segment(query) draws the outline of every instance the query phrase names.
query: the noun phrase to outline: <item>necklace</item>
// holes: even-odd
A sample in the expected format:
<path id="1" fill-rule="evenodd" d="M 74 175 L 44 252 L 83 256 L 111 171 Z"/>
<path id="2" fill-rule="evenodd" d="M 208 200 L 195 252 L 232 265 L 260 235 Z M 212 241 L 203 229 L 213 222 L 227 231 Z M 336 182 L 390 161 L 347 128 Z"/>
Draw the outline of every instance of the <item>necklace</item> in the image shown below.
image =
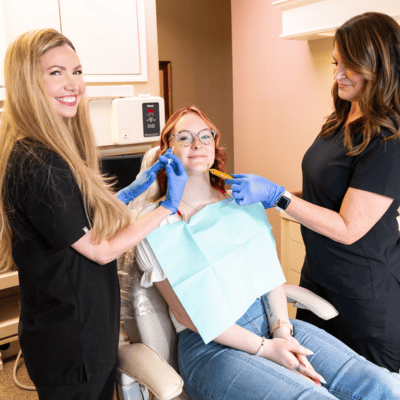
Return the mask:
<path id="1" fill-rule="evenodd" d="M 196 211 L 200 211 L 201 210 L 197 208 L 184 201 L 182 198 L 181 201 Z M 210 202 L 204 205 L 203 207 L 205 207 L 207 205 L 212 204 L 216 202 L 220 201 L 220 194 L 218 191 L 217 196 L 217 200 L 212 202 L 212 203 Z"/>
<path id="2" fill-rule="evenodd" d="M 201 210 L 197 208 L 184 201 L 182 198 L 181 201 L 182 202 L 197 212 Z M 178 214 L 183 221 L 186 221 L 186 216 L 183 214 L 178 210 Z M 220 199 L 220 196 L 218 192 L 218 199 L 216 201 L 217 203 Z M 205 203 L 204 207 L 209 204 L 213 204 L 214 203 L 210 203 L 206 204 Z"/>
<path id="3" fill-rule="evenodd" d="M 182 220 L 186 222 L 187 222 L 186 215 L 181 213 L 178 209 L 177 213 Z M 191 208 L 196 212 L 200 211 L 199 209 L 194 207 L 183 200 L 181 198 L 181 201 Z"/>
<path id="4" fill-rule="evenodd" d="M 181 213 L 178 209 L 177 213 L 182 220 L 186 222 L 187 222 L 186 217 L 186 215 Z M 197 212 L 200 211 L 200 210 L 192 206 L 186 202 L 182 199 L 181 200 L 181 201 L 191 208 Z"/>
<path id="5" fill-rule="evenodd" d="M 197 212 L 200 211 L 199 209 L 194 207 L 186 202 L 182 199 L 181 198 L 181 202 L 185 203 L 188 206 Z M 178 210 L 177 213 L 182 220 L 186 222 L 186 216 L 183 214 Z M 206 204 L 205 203 L 204 207 L 209 204 L 212 204 L 216 202 L 220 201 L 220 193 L 218 193 L 218 198 L 215 202 Z M 216 188 L 217 190 L 225 195 L 226 193 L 226 192 L 218 188 Z"/>
<path id="6" fill-rule="evenodd" d="M 195 210 L 196 211 L 201 211 L 199 209 L 194 207 L 186 202 L 182 199 L 180 200 L 191 208 Z"/>

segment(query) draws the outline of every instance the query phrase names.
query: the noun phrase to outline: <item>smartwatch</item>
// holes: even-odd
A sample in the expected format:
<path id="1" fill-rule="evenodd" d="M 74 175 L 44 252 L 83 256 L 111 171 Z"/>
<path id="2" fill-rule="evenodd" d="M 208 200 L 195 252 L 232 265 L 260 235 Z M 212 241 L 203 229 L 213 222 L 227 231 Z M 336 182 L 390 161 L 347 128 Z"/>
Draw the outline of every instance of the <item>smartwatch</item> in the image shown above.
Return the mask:
<path id="1" fill-rule="evenodd" d="M 291 200 L 291 193 L 285 190 L 285 191 L 283 194 L 274 205 L 274 207 L 280 211 L 285 211 L 289 205 Z"/>

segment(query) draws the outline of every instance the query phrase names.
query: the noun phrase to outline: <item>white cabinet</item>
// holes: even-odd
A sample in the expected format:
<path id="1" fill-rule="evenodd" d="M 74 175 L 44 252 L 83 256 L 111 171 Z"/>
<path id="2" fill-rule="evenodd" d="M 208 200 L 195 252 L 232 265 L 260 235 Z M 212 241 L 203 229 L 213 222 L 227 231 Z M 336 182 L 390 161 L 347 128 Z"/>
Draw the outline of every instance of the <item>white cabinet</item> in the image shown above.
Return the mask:
<path id="1" fill-rule="evenodd" d="M 381 12 L 390 15 L 399 22 L 400 20 L 400 1 L 396 0 L 277 0 L 272 3 L 282 11 L 282 33 L 281 37 L 285 39 L 292 39 L 309 40 L 322 39 L 334 35 L 336 29 L 353 16 L 369 11 Z"/>
<path id="2" fill-rule="evenodd" d="M 4 14 L 0 8 L 0 56 L 1 54 L 0 65 L 0 91 L 4 91 L 4 90 L 1 86 L 4 86 L 4 64 L 3 60 L 7 45 L 6 41 L 5 30 Z M 4 97 L 4 93 L 0 93 L 0 99 Z"/>
<path id="3" fill-rule="evenodd" d="M 73 43 L 81 60 L 85 75 L 102 75 L 104 71 L 111 75 L 121 75 L 140 74 L 140 67 L 138 25 L 136 2 L 131 0 L 114 2 L 107 0 L 60 0 L 60 4 L 62 31 Z"/>
<path id="4" fill-rule="evenodd" d="M 34 1 L 22 0 L 1 0 L 3 7 L 5 30 L 5 36 L 7 44 L 11 42 L 19 35 L 24 32 L 32 29 L 47 28 L 52 28 L 60 30 L 60 22 L 58 1 L 52 0 L 38 0 Z"/>
<path id="5" fill-rule="evenodd" d="M 147 63 L 144 0 L 119 0 L 115 2 L 106 0 L 0 0 L 0 25 L 0 45 L 1 65 L 4 58 L 5 46 L 13 41 L 18 35 L 30 29 L 47 28 L 54 28 L 61 32 L 70 39 L 76 49 L 82 64 L 86 82 L 130 82 L 147 81 Z M 3 74 L 1 70 L 0 85 L 4 85 Z"/>
<path id="6" fill-rule="evenodd" d="M 0 274 L 0 346 L 11 344 L 18 342 L 18 327 L 20 311 L 20 301 L 19 288 L 18 273 L 16 271 Z M 19 347 L 14 345 L 12 348 L 5 351 L 0 350 L 0 369 L 2 369 L 2 357 L 6 358 L 17 353 Z"/>
<path id="7" fill-rule="evenodd" d="M 286 278 L 287 284 L 294 285 L 299 285 L 301 271 L 305 256 L 305 248 L 301 234 L 300 225 L 297 221 L 285 213 L 281 212 L 280 214 L 281 220 L 281 265 Z M 289 318 L 295 318 L 296 314 L 296 310 L 293 306 L 293 304 L 288 304 Z"/>

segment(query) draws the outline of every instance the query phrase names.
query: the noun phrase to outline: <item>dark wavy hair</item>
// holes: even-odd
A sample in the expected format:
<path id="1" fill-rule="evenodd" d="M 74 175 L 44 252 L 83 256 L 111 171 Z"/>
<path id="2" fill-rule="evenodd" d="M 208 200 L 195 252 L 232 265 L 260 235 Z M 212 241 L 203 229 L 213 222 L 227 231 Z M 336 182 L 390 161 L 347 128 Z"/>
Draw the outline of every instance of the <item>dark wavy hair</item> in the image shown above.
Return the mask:
<path id="1" fill-rule="evenodd" d="M 347 154 L 352 156 L 360 154 L 367 147 L 371 140 L 379 134 L 382 127 L 387 128 L 392 134 L 383 140 L 399 139 L 400 122 L 400 28 L 398 23 L 388 15 L 374 12 L 368 12 L 352 18 L 338 28 L 334 37 L 334 42 L 346 67 L 360 76 L 364 79 L 364 86 L 359 104 L 363 117 L 345 126 L 344 145 L 350 150 Z M 326 137 L 335 133 L 342 127 L 346 120 L 351 107 L 351 103 L 338 97 L 338 83 L 334 82 L 332 93 L 335 111 L 327 119 L 320 132 L 320 137 Z M 354 135 L 362 133 L 363 141 L 354 147 L 353 139 Z"/>
<path id="2" fill-rule="evenodd" d="M 226 172 L 226 163 L 227 157 L 223 148 L 219 146 L 220 137 L 220 133 L 218 129 L 205 114 L 205 113 L 195 106 L 186 107 L 180 108 L 172 115 L 170 117 L 162 130 L 160 137 L 160 149 L 155 153 L 154 163 L 160 155 L 164 154 L 169 149 L 169 141 L 173 129 L 179 120 L 187 113 L 196 113 L 207 125 L 211 130 L 215 130 L 217 132 L 215 138 L 215 159 L 214 164 L 209 168 L 215 168 L 222 172 Z M 167 176 L 164 168 L 159 171 L 157 178 L 163 196 L 166 193 L 167 185 Z M 224 180 L 215 176 L 210 174 L 211 185 L 222 190 L 225 190 L 225 185 Z"/>

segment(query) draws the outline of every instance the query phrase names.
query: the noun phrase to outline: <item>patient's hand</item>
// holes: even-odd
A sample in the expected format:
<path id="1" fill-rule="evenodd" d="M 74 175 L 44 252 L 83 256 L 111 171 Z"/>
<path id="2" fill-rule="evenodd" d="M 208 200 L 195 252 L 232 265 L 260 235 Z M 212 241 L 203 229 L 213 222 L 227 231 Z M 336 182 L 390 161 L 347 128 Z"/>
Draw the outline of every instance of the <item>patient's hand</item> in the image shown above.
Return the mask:
<path id="1" fill-rule="evenodd" d="M 302 372 L 304 368 L 304 372 L 313 371 L 317 374 L 315 370 L 305 355 L 297 353 L 293 353 L 301 364 L 301 372 L 294 370 L 294 372 L 302 376 L 320 386 L 321 386 L 321 382 L 313 377 L 311 377 L 307 374 Z M 273 335 L 274 338 L 279 338 L 290 342 L 299 344 L 299 342 L 290 334 L 290 330 L 286 327 L 281 328 L 276 330 Z"/>
<path id="2" fill-rule="evenodd" d="M 261 354 L 264 357 L 272 361 L 289 369 L 294 372 L 298 372 L 306 378 L 310 379 L 317 385 L 321 386 L 320 380 L 324 378 L 321 375 L 317 373 L 307 359 L 305 355 L 311 355 L 312 352 L 299 344 L 297 340 L 289 334 L 284 338 L 276 338 L 268 340 L 268 345 L 263 350 Z M 300 362 L 300 371 L 296 370 L 299 365 Z"/>

